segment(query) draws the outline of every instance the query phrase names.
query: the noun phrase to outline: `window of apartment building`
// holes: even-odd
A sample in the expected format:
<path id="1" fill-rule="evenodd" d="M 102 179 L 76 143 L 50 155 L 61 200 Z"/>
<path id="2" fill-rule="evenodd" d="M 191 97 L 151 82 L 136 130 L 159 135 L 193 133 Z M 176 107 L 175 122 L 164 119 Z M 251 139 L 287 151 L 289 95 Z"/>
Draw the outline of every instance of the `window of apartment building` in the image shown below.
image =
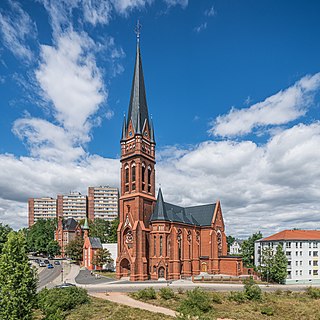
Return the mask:
<path id="1" fill-rule="evenodd" d="M 312 243 L 310 241 L 309 243 L 309 248 L 313 247 L 312 246 Z"/>
<path id="2" fill-rule="evenodd" d="M 313 270 L 313 275 L 318 275 L 318 270 Z"/>
<path id="3" fill-rule="evenodd" d="M 288 277 L 291 277 L 291 271 L 288 271 Z"/>
<path id="4" fill-rule="evenodd" d="M 298 256 L 298 252 L 299 253 L 297 250 L 295 255 Z"/>
<path id="5" fill-rule="evenodd" d="M 304 255 L 303 254 L 302 250 L 301 252 L 300 250 L 300 256 Z"/>
<path id="6" fill-rule="evenodd" d="M 313 248 L 317 248 L 318 247 L 318 243 L 317 242 L 313 242 Z"/>
<path id="7" fill-rule="evenodd" d="M 298 248 L 298 242 L 296 242 L 296 248 Z"/>
<path id="8" fill-rule="evenodd" d="M 312 273 L 312 270 L 309 270 L 309 275 L 313 274 Z"/>
<path id="9" fill-rule="evenodd" d="M 300 261 L 300 266 L 302 266 L 303 262 L 304 261 Z"/>
<path id="10" fill-rule="evenodd" d="M 296 275 L 298 275 L 298 270 L 296 270 Z"/>
<path id="11" fill-rule="evenodd" d="M 309 261 L 309 266 L 313 265 L 312 264 L 312 261 L 310 259 Z"/>
<path id="12" fill-rule="evenodd" d="M 300 270 L 300 276 L 302 276 L 302 270 Z"/>
<path id="13" fill-rule="evenodd" d="M 318 261 L 313 261 L 313 266 L 318 266 Z"/>
<path id="14" fill-rule="evenodd" d="M 302 242 L 300 242 L 300 248 L 302 248 Z"/>
<path id="15" fill-rule="evenodd" d="M 291 256 L 291 251 L 286 251 L 286 255 L 289 256 Z"/>
<path id="16" fill-rule="evenodd" d="M 291 248 L 291 242 L 287 242 L 286 244 L 286 248 Z"/>
<path id="17" fill-rule="evenodd" d="M 296 266 L 298 266 L 298 261 L 296 261 Z"/>
<path id="18" fill-rule="evenodd" d="M 312 256 L 312 252 L 310 250 L 309 252 L 309 256 Z"/>
<path id="19" fill-rule="evenodd" d="M 314 257 L 318 257 L 318 251 L 313 251 L 313 255 Z"/>

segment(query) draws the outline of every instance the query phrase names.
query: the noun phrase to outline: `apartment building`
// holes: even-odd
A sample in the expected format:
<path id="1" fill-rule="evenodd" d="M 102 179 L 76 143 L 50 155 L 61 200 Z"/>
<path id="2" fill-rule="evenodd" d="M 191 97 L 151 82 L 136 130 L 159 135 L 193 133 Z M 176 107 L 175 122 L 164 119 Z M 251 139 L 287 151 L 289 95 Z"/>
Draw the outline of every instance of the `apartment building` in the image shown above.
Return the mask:
<path id="1" fill-rule="evenodd" d="M 49 197 L 44 197 L 42 198 L 32 198 L 28 199 L 28 224 L 30 228 L 38 219 L 52 219 L 56 217 L 56 199 Z"/>
<path id="2" fill-rule="evenodd" d="M 320 251 L 320 230 L 285 230 L 268 237 L 255 241 L 255 265 L 259 267 L 262 263 L 263 250 L 266 248 L 271 248 L 275 252 L 278 245 L 281 244 L 288 260 L 286 284 L 294 284 L 298 283 L 305 284 L 309 283 L 311 284 L 320 283 L 319 261 Z"/>
<path id="3" fill-rule="evenodd" d="M 98 218 L 110 221 L 118 217 L 118 209 L 119 193 L 118 188 L 111 187 L 107 186 L 100 186 L 96 187 L 88 187 L 88 218 L 91 220 Z"/>
<path id="4" fill-rule="evenodd" d="M 57 217 L 60 217 L 64 219 L 72 218 L 79 222 L 81 220 L 86 218 L 87 216 L 87 196 L 83 195 L 79 192 L 71 192 L 68 194 L 62 195 L 58 195 L 57 198 Z"/>

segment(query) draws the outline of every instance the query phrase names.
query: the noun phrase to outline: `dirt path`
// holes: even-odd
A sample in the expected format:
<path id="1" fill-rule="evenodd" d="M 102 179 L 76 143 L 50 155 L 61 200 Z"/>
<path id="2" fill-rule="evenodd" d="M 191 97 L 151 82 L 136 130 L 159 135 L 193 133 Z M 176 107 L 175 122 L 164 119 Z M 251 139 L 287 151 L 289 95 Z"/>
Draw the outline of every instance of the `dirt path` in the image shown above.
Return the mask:
<path id="1" fill-rule="evenodd" d="M 176 316 L 174 311 L 166 308 L 156 306 L 136 300 L 130 297 L 123 293 L 120 293 L 112 292 L 107 295 L 104 293 L 88 293 L 92 296 L 103 299 L 113 302 L 129 306 L 129 307 L 142 309 L 145 310 L 156 313 L 160 313 L 174 317 Z"/>

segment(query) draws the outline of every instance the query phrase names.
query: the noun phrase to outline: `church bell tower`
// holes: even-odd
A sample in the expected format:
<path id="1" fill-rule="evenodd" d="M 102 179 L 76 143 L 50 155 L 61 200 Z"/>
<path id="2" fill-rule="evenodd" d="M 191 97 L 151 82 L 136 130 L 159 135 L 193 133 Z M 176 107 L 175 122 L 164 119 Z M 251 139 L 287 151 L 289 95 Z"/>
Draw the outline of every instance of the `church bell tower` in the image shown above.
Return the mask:
<path id="1" fill-rule="evenodd" d="M 155 195 L 155 142 L 153 125 L 152 121 L 149 117 L 146 96 L 140 49 L 140 26 L 138 21 L 136 30 L 137 38 L 136 58 L 133 77 L 129 107 L 127 118 L 124 117 L 121 140 L 121 190 L 119 204 L 120 213 L 119 216 L 120 221 L 117 233 L 118 235 L 118 257 L 116 263 L 117 278 L 128 277 L 133 281 L 140 281 L 149 279 L 149 220 L 156 202 Z"/>

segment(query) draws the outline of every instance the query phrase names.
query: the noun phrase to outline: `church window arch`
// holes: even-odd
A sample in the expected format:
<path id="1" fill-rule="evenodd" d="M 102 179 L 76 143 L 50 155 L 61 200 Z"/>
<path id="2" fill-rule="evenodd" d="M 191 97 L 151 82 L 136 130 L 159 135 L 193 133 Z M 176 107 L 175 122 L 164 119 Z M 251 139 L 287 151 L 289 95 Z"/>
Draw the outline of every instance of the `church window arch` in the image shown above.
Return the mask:
<path id="1" fill-rule="evenodd" d="M 154 247 L 153 245 L 154 249 L 154 256 L 156 256 L 156 236 L 154 236 Z"/>
<path id="2" fill-rule="evenodd" d="M 145 188 L 145 180 L 146 168 L 145 163 L 142 163 L 141 173 L 142 181 L 142 189 L 144 192 Z"/>
<path id="3" fill-rule="evenodd" d="M 129 192 L 129 166 L 127 165 L 125 165 L 125 192 Z"/>
<path id="4" fill-rule="evenodd" d="M 179 260 L 181 260 L 182 256 L 182 230 L 180 229 L 178 229 L 177 242 L 178 240 L 178 252 Z"/>
<path id="5" fill-rule="evenodd" d="M 128 248 L 132 248 L 133 244 L 133 234 L 131 228 L 127 227 L 129 228 L 126 228 L 123 234 L 124 234 L 124 241 Z"/>
<path id="6" fill-rule="evenodd" d="M 151 166 L 148 166 L 148 192 L 151 192 L 151 176 L 152 170 Z"/>
<path id="7" fill-rule="evenodd" d="M 132 190 L 135 190 L 136 188 L 135 182 L 136 180 L 136 164 L 133 162 L 131 166 L 131 178 L 132 186 Z"/>
<path id="8" fill-rule="evenodd" d="M 160 248 L 159 246 L 160 250 L 160 256 L 164 255 L 163 254 L 163 237 L 164 236 L 160 235 Z"/>
<path id="9" fill-rule="evenodd" d="M 217 233 L 217 240 L 218 252 L 218 256 L 221 256 L 222 254 L 222 235 L 220 230 L 218 230 Z"/>

